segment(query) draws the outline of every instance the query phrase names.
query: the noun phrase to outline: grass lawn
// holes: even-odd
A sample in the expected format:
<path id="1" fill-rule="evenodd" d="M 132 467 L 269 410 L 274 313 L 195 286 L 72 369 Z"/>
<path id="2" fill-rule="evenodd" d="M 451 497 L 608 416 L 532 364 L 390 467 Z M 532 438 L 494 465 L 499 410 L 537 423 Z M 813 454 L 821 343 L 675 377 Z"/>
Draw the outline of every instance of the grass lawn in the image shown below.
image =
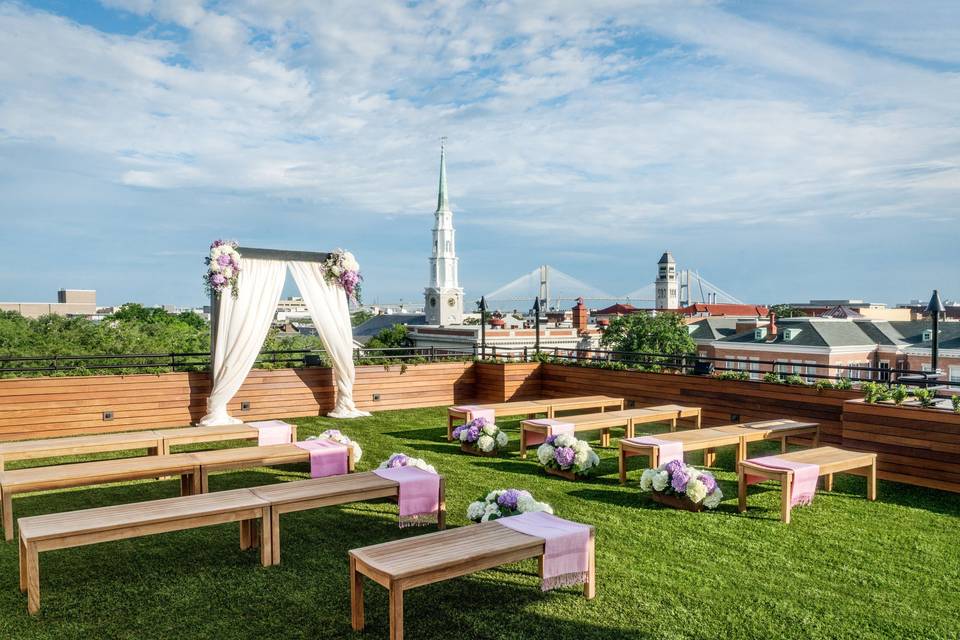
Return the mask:
<path id="1" fill-rule="evenodd" d="M 576 588 L 540 593 L 534 560 L 416 589 L 405 595 L 407 637 L 420 639 L 461 638 L 852 638 L 960 638 L 960 496 L 881 481 L 877 503 L 867 503 L 863 478 L 838 475 L 834 494 L 819 493 L 812 507 L 796 508 L 791 526 L 778 522 L 779 487 L 771 484 L 751 488 L 748 513 L 738 515 L 731 449 L 719 452 L 717 470 L 726 499 L 716 512 L 696 514 L 661 508 L 638 491 L 639 469 L 631 473 L 632 485 L 618 486 L 615 449 L 597 449 L 603 459 L 601 475 L 589 482 L 571 482 L 542 474 L 534 455 L 524 462 L 517 457 L 517 422 L 500 422 L 512 436 L 512 451 L 499 459 L 468 456 L 444 440 L 445 408 L 388 412 L 349 422 L 320 418 L 296 419 L 303 437 L 334 425 L 361 443 L 365 452 L 358 470 L 370 470 L 391 453 L 401 451 L 425 458 L 447 477 L 448 523 L 453 527 L 467 525 L 466 505 L 494 488 L 526 488 L 564 517 L 597 526 L 597 598 L 587 603 Z M 387 591 L 367 581 L 367 630 L 362 637 L 350 629 L 347 550 L 434 530 L 398 530 L 395 505 L 378 501 L 284 515 L 282 566 L 261 568 L 256 552 L 240 552 L 236 524 L 41 554 L 42 609 L 35 618 L 26 614 L 26 597 L 18 591 L 17 546 L 11 542 L 0 547 L 0 639 L 137 638 L 387 638 Z M 145 482 L 14 497 L 17 517 L 174 496 L 178 481 Z M 306 466 L 220 474 L 210 479 L 213 491 L 303 478 Z"/>

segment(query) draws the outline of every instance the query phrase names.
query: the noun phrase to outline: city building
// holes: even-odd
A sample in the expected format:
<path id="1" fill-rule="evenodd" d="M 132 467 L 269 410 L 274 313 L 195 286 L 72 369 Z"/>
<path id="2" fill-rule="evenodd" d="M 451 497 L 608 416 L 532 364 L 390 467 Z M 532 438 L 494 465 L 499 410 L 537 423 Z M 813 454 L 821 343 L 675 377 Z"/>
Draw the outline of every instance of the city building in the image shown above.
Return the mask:
<path id="1" fill-rule="evenodd" d="M 869 319 L 895 321 L 908 321 L 920 316 L 914 316 L 911 309 L 902 307 L 892 308 L 883 303 L 873 303 L 857 299 L 823 299 L 800 303 L 789 303 L 788 306 L 803 313 L 808 316 L 816 316 L 855 319 Z"/>
<path id="2" fill-rule="evenodd" d="M 677 280 L 676 263 L 671 253 L 668 251 L 663 254 L 658 263 L 657 278 L 655 282 L 655 308 L 659 310 L 671 310 L 679 308 L 679 292 Z"/>
<path id="3" fill-rule="evenodd" d="M 38 318 L 44 315 L 52 314 L 73 317 L 92 317 L 97 315 L 96 290 L 62 289 L 57 292 L 57 303 L 27 302 L 0 302 L 0 311 L 15 311 L 28 318 Z"/>
<path id="4" fill-rule="evenodd" d="M 463 290 L 458 283 L 458 259 L 456 255 L 455 236 L 447 189 L 445 155 L 444 143 L 441 143 L 440 173 L 437 206 L 433 231 L 432 254 L 430 258 L 430 280 L 425 292 L 425 312 L 427 324 L 442 326 L 460 325 L 463 320 Z"/>

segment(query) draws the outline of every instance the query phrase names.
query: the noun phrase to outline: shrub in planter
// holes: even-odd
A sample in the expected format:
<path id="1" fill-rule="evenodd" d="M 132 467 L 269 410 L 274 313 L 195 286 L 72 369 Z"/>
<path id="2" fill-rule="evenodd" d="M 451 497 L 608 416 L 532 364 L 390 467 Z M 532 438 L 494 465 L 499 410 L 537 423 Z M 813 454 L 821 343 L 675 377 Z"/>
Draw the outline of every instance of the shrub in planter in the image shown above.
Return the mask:
<path id="1" fill-rule="evenodd" d="M 724 371 L 719 373 L 714 376 L 718 379 L 723 380 L 732 380 L 745 381 L 750 379 L 749 373 L 744 371 Z"/>
<path id="2" fill-rule="evenodd" d="M 462 449 L 468 452 L 475 452 L 483 454 L 494 455 L 507 446 L 508 440 L 507 435 L 495 424 L 482 417 L 478 417 L 471 421 L 454 429 L 452 434 L 454 439 L 459 440 Z"/>
<path id="3" fill-rule="evenodd" d="M 818 391 L 834 389 L 835 385 L 831 381 L 823 379 L 819 379 L 815 384 L 815 387 Z"/>
<path id="4" fill-rule="evenodd" d="M 905 385 L 900 384 L 890 390 L 890 396 L 896 405 L 900 405 L 906 400 L 909 395 L 907 388 Z"/>
<path id="5" fill-rule="evenodd" d="M 641 490 L 650 492 L 655 500 L 672 507 L 698 511 L 704 507 L 708 509 L 715 509 L 722 502 L 723 495 L 715 478 L 708 472 L 701 471 L 678 460 L 672 460 L 655 469 L 648 469 L 643 472 L 640 483 Z"/>
<path id="6" fill-rule="evenodd" d="M 548 473 L 574 479 L 586 476 L 595 471 L 601 460 L 586 441 L 580 440 L 569 434 L 561 434 L 554 436 L 549 436 L 543 444 L 536 450 L 538 459 Z"/>
<path id="7" fill-rule="evenodd" d="M 932 407 L 935 403 L 935 392 L 929 389 L 922 388 L 920 389 L 914 389 L 913 394 L 914 398 L 918 401 L 922 407 Z"/>
<path id="8" fill-rule="evenodd" d="M 960 414 L 960 396 L 954 394 L 951 398 L 952 405 L 954 412 Z"/>
<path id="9" fill-rule="evenodd" d="M 786 377 L 785 382 L 786 384 L 796 386 L 806 386 L 807 384 L 805 380 L 801 376 L 793 374 Z"/>
<path id="10" fill-rule="evenodd" d="M 530 512 L 544 512 L 553 514 L 553 508 L 547 503 L 536 501 L 528 491 L 515 489 L 501 489 L 492 491 L 482 498 L 469 504 L 467 511 L 467 518 L 474 522 L 483 522 Z"/>
<path id="11" fill-rule="evenodd" d="M 872 404 L 890 399 L 892 394 L 885 384 L 873 382 L 862 383 L 860 388 L 864 393 L 864 398 L 865 402 Z"/>
<path id="12" fill-rule="evenodd" d="M 763 381 L 768 383 L 781 384 L 783 383 L 783 381 L 779 374 L 773 372 L 769 372 L 763 375 Z"/>
<path id="13" fill-rule="evenodd" d="M 839 390 L 852 390 L 853 386 L 852 382 L 848 378 L 842 377 L 835 383 L 835 388 Z"/>

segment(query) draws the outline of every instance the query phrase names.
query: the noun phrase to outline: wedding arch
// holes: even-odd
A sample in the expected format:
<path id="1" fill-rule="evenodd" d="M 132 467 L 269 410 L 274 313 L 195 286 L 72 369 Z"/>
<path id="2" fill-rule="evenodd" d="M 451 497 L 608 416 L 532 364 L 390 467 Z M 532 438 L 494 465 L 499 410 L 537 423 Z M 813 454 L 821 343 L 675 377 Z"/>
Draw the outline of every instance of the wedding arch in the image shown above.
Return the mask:
<path id="1" fill-rule="evenodd" d="M 353 358 L 353 342 L 348 300 L 353 285 L 330 281 L 331 256 L 340 257 L 345 253 L 326 253 L 238 247 L 234 244 L 217 241 L 211 247 L 210 269 L 206 280 L 211 291 L 211 389 L 207 402 L 207 414 L 197 423 L 204 426 L 238 424 L 243 421 L 229 415 L 227 407 L 253 367 L 269 331 L 289 270 L 302 296 L 333 367 L 337 390 L 335 407 L 327 416 L 338 418 L 351 418 L 371 415 L 356 408 L 352 396 L 355 373 Z M 354 286 L 359 278 L 357 270 L 352 276 Z"/>

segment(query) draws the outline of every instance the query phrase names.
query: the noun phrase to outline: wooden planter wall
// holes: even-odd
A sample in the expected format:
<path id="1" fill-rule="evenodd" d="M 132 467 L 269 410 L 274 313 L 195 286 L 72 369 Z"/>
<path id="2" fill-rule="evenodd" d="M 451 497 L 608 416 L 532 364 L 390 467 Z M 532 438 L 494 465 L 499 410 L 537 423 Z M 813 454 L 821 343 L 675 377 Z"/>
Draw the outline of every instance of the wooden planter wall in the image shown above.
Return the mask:
<path id="1" fill-rule="evenodd" d="M 475 399 L 482 402 L 493 403 L 524 399 L 534 399 L 542 396 L 541 373 L 542 369 L 540 363 L 522 363 L 496 364 L 476 363 L 474 367 L 476 374 L 476 382 Z"/>
<path id="2" fill-rule="evenodd" d="M 844 403 L 842 446 L 847 448 L 876 452 L 878 456 L 878 476 L 883 479 L 956 492 L 960 492 L 960 415 L 948 411 L 881 404 L 867 404 L 860 400 Z"/>

